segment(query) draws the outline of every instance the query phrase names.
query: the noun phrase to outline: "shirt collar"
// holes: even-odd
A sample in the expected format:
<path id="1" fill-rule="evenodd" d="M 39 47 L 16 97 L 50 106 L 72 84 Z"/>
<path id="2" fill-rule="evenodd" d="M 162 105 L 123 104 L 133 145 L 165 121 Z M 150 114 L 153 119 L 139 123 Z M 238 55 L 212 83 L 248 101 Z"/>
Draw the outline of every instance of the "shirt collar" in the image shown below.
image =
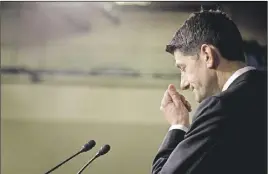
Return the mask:
<path id="1" fill-rule="evenodd" d="M 246 66 L 246 67 L 239 69 L 233 74 L 231 76 L 224 85 L 222 91 L 224 91 L 228 89 L 228 88 L 234 81 L 236 79 L 240 76 L 248 71 L 253 70 L 257 69 L 256 68 L 251 66 Z"/>

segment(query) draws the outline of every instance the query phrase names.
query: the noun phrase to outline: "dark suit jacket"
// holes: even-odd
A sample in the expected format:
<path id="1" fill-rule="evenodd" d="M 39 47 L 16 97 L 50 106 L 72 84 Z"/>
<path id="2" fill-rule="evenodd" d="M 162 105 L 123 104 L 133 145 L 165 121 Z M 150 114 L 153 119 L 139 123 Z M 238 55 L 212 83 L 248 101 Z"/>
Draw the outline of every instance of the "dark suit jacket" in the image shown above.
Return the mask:
<path id="1" fill-rule="evenodd" d="M 266 159 L 267 153 L 267 90 L 267 77 L 266 72 L 262 72 L 255 70 L 251 70 L 238 77 L 229 87 L 226 91 L 211 97 L 206 98 L 199 106 L 193 117 L 193 122 L 189 130 L 186 134 L 181 130 L 172 130 L 168 132 L 153 162 L 152 173 L 155 174 L 263 174 L 267 174 L 267 163 Z"/>

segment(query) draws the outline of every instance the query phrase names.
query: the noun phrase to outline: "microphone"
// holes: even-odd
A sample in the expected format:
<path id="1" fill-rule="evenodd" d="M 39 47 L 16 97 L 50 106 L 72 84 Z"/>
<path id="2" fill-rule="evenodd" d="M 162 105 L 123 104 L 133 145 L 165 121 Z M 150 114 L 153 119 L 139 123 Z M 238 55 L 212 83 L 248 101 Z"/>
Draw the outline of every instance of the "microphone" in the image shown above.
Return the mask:
<path id="1" fill-rule="evenodd" d="M 92 149 L 96 144 L 97 143 L 93 140 L 90 140 L 89 142 L 82 146 L 81 150 L 79 151 L 75 154 L 70 157 L 56 166 L 51 169 L 44 174 L 48 174 L 55 170 L 59 167 L 73 158 L 81 153 L 86 152 Z"/>
<path id="2" fill-rule="evenodd" d="M 81 174 L 90 163 L 91 163 L 97 158 L 109 152 L 111 147 L 109 147 L 111 146 L 107 144 L 101 147 L 101 148 L 94 157 L 89 160 L 78 172 L 77 174 Z"/>

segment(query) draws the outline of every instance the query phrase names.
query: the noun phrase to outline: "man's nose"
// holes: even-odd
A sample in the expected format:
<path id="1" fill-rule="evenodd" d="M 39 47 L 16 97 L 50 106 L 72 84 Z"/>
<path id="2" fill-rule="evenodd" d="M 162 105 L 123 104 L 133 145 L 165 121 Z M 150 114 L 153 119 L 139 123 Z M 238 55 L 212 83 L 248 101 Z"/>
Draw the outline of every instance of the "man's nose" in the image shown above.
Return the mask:
<path id="1" fill-rule="evenodd" d="M 185 90 L 189 89 L 190 85 L 188 81 L 182 76 L 181 79 L 180 86 L 181 90 Z"/>

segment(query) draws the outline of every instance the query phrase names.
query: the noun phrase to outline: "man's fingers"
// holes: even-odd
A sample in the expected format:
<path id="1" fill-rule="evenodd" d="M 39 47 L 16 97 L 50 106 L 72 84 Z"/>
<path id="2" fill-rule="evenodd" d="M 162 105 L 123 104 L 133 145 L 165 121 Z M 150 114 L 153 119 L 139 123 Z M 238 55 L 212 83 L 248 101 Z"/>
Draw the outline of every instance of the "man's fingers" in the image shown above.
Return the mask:
<path id="1" fill-rule="evenodd" d="M 179 94 L 176 90 L 175 86 L 171 84 L 165 92 L 161 102 L 160 109 L 162 112 L 163 110 L 169 103 L 173 103 L 177 106 L 180 106 L 178 105 L 183 104 L 190 113 L 191 111 L 191 107 L 190 103 L 186 100 L 184 96 Z"/>
<path id="2" fill-rule="evenodd" d="M 192 111 L 191 106 L 187 100 L 185 105 L 188 111 L 191 112 Z"/>
<path id="3" fill-rule="evenodd" d="M 186 100 L 184 96 L 180 94 L 180 97 L 183 103 L 186 104 Z"/>
<path id="4" fill-rule="evenodd" d="M 172 100 L 174 103 L 174 104 L 178 105 L 180 101 L 181 102 L 182 102 L 190 113 L 191 111 L 191 107 L 190 103 L 186 100 L 184 96 L 178 93 L 174 85 L 172 83 L 170 86 L 169 84 L 168 91 L 169 95 L 171 96 Z"/>

